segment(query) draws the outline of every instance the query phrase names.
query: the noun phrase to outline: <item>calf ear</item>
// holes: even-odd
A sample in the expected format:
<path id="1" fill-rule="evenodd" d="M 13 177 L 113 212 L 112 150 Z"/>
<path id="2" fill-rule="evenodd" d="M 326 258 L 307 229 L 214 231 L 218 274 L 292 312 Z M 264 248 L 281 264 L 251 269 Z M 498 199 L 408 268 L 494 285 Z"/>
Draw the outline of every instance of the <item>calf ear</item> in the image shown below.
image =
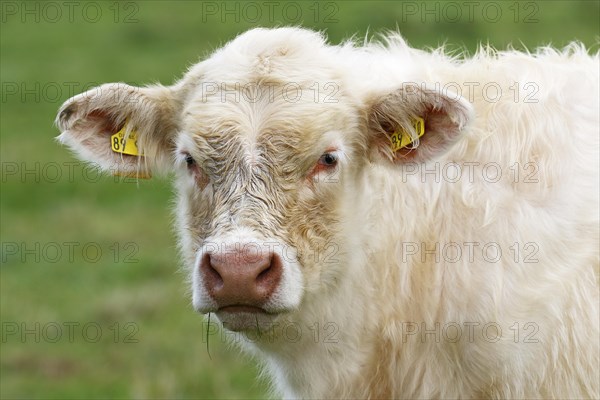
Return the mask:
<path id="1" fill-rule="evenodd" d="M 369 144 L 374 158 L 382 158 L 387 159 L 396 164 L 401 164 L 407 162 L 422 162 L 443 154 L 451 145 L 457 141 L 468 122 L 472 119 L 473 111 L 471 104 L 461 97 L 453 93 L 446 93 L 413 84 L 408 84 L 395 91 L 375 100 L 370 108 L 368 120 L 369 132 Z"/>
<path id="2" fill-rule="evenodd" d="M 153 172 L 167 169 L 173 147 L 173 139 L 176 129 L 177 113 L 179 108 L 175 90 L 171 88 L 161 86 L 135 87 L 122 83 L 112 83 L 103 85 L 73 97 L 62 104 L 56 119 L 56 123 L 61 132 L 57 139 L 71 148 L 83 160 L 99 164 L 102 169 L 110 171 L 114 174 L 141 177 L 148 177 Z"/>

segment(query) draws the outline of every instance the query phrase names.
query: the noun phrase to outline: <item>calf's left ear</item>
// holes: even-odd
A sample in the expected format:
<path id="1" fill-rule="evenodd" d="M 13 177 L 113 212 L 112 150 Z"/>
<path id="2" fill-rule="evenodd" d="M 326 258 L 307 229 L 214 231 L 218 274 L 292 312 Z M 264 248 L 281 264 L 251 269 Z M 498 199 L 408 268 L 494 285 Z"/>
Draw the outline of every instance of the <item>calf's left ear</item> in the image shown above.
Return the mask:
<path id="1" fill-rule="evenodd" d="M 410 162 L 423 162 L 434 158 L 442 154 L 447 150 L 458 140 L 474 113 L 472 105 L 465 99 L 454 93 L 443 93 L 438 90 L 432 89 L 414 84 L 405 84 L 399 89 L 373 101 L 368 116 L 369 144 L 373 158 L 384 158 L 395 164 L 400 164 Z"/>

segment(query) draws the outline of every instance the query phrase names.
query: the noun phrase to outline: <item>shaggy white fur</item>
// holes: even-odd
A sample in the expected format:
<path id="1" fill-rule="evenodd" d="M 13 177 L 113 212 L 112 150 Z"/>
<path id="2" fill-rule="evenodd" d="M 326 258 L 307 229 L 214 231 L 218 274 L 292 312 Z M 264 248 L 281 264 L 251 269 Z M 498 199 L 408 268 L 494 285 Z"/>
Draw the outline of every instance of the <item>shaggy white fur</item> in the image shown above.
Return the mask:
<path id="1" fill-rule="evenodd" d="M 84 158 L 110 169 L 176 170 L 179 201 L 177 211 L 183 257 L 194 278 L 195 306 L 203 311 L 218 311 L 206 292 L 196 260 L 209 241 L 216 243 L 240 229 L 250 233 L 239 241 L 272 240 L 291 250 L 277 249 L 279 256 L 289 255 L 290 277 L 272 302 L 276 314 L 243 330 L 244 348 L 261 358 L 278 394 L 290 398 L 600 398 L 599 245 L 599 58 L 575 43 L 560 51 L 544 47 L 532 53 L 481 48 L 474 57 L 449 57 L 442 49 L 426 52 L 410 48 L 398 34 L 389 34 L 379 43 L 328 45 L 321 34 L 297 28 L 249 30 L 192 68 L 175 86 L 136 88 L 117 83 L 77 96 L 64 104 L 57 119 L 62 140 Z M 111 153 L 107 138 L 127 122 L 136 130 L 144 158 Z M 414 140 L 407 148 L 394 149 L 389 137 L 403 131 Z M 338 164 L 324 168 L 320 156 L 333 153 Z M 418 139 L 414 119 L 423 117 L 426 133 Z M 259 338 L 248 339 L 255 328 L 265 329 Z M 197 167 L 184 166 L 192 157 Z"/>

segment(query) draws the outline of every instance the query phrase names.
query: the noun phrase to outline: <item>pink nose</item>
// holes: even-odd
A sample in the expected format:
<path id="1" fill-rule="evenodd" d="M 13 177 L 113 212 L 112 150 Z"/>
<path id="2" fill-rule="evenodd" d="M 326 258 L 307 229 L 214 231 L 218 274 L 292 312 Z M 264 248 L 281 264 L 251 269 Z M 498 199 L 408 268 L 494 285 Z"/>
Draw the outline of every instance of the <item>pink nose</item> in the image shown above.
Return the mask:
<path id="1" fill-rule="evenodd" d="M 210 296 L 217 304 L 219 308 L 230 306 L 245 306 L 262 307 L 269 299 L 281 280 L 282 272 L 282 263 L 279 256 L 269 251 L 255 253 L 236 251 L 224 253 L 204 254 L 200 264 L 200 270 L 203 277 L 204 284 Z"/>

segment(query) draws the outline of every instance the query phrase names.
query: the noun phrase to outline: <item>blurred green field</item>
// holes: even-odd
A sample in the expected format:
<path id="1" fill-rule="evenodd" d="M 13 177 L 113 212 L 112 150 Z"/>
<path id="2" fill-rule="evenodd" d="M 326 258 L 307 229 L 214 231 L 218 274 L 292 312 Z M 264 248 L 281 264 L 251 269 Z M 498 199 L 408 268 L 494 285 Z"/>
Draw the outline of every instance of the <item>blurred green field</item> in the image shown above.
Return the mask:
<path id="1" fill-rule="evenodd" d="M 124 2 L 72 2 L 72 11 L 62 2 L 1 2 L 0 69 L 2 86 L 0 107 L 1 163 L 1 224 L 0 311 L 2 326 L 0 365 L 0 397 L 4 399 L 155 398 L 262 398 L 267 392 L 267 383 L 258 381 L 255 363 L 226 345 L 217 334 L 211 337 L 208 357 L 203 319 L 192 311 L 185 276 L 180 272 L 170 214 L 172 195 L 168 178 L 138 182 L 96 174 L 95 170 L 85 167 L 54 141 L 57 132 L 53 124 L 56 111 L 65 99 L 99 83 L 119 81 L 135 84 L 161 82 L 167 85 L 182 75 L 186 68 L 214 49 L 252 26 L 300 25 L 325 30 L 334 44 L 356 33 L 360 36 L 398 28 L 414 47 L 434 47 L 447 41 L 451 48 L 473 51 L 480 41 L 502 48 L 511 42 L 517 49 L 551 43 L 559 47 L 578 39 L 596 52 L 598 48 L 600 10 L 599 1 L 473 2 L 471 12 L 464 2 L 395 2 L 391 1 L 287 2 L 264 3 L 168 1 Z"/>

